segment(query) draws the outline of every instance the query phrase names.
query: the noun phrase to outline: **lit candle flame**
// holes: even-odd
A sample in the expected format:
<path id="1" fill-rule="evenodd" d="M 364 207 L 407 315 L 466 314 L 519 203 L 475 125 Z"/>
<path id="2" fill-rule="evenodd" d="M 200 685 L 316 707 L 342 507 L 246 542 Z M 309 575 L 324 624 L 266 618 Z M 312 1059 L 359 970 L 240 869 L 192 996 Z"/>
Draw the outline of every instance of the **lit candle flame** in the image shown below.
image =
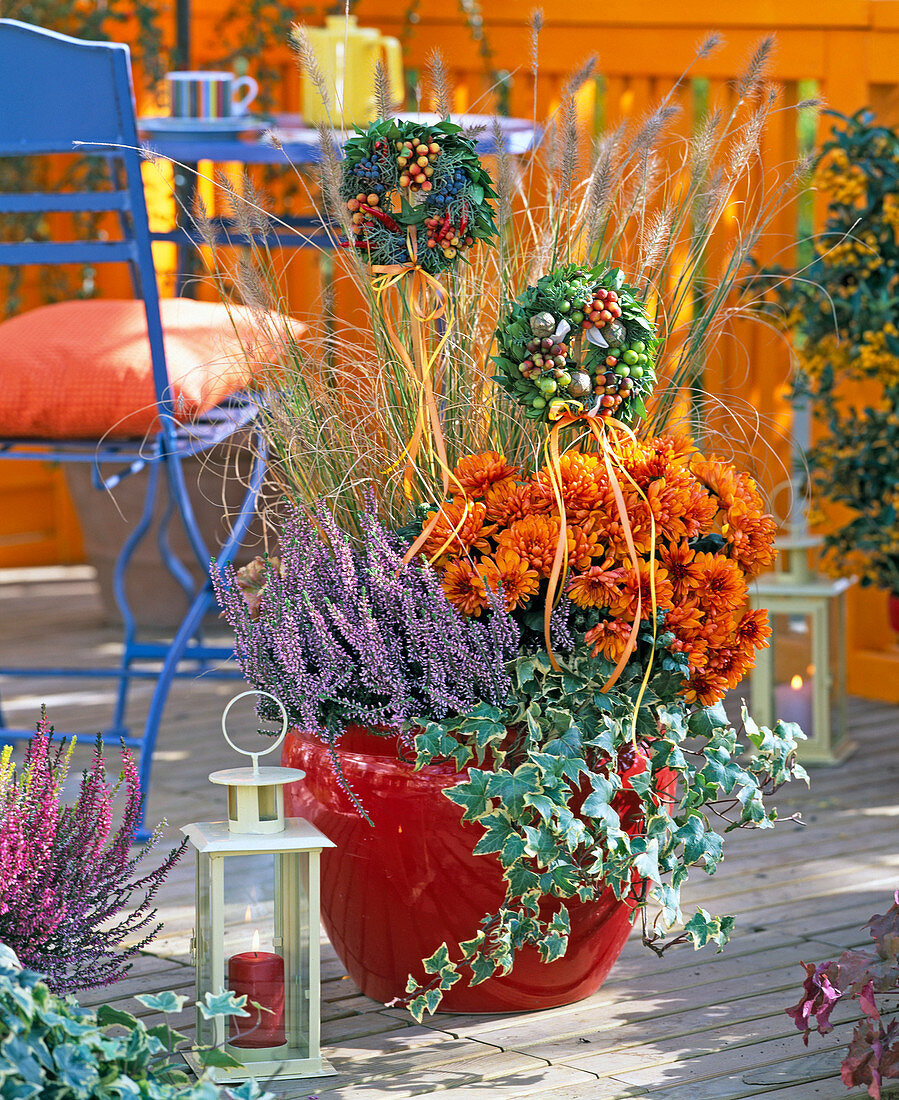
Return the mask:
<path id="1" fill-rule="evenodd" d="M 801 675 L 796 674 L 791 678 L 790 685 L 792 689 L 798 691 L 803 687 L 803 679 Z"/>
<path id="2" fill-rule="evenodd" d="M 247 922 L 251 922 L 251 908 L 249 904 L 245 910 L 245 914 L 244 921 Z"/>
<path id="3" fill-rule="evenodd" d="M 260 947 L 260 935 L 258 929 L 256 929 L 253 934 L 252 943 L 252 952 L 258 952 Z"/>

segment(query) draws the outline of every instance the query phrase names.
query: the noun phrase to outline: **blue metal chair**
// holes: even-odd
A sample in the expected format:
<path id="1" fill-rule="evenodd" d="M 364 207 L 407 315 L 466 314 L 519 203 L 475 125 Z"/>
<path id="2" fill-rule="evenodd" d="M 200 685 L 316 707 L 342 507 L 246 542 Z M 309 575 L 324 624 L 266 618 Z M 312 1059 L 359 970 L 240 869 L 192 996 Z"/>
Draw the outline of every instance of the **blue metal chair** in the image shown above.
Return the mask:
<path id="1" fill-rule="evenodd" d="M 174 676 L 217 671 L 208 663 L 228 657 L 231 651 L 203 644 L 202 619 L 215 602 L 211 582 L 197 586 L 163 537 L 159 546 L 166 565 L 186 593 L 187 612 L 171 643 L 139 642 L 137 627 L 126 596 L 124 578 L 134 552 L 151 525 L 157 495 L 164 487 L 170 507 L 183 525 L 193 553 L 207 577 L 210 553 L 198 528 L 185 483 L 181 460 L 208 450 L 241 429 L 251 430 L 254 459 L 243 503 L 217 559 L 223 563 L 233 558 L 253 517 L 265 467 L 264 443 L 254 424 L 259 409 L 251 392 L 234 394 L 200 417 L 183 424 L 175 416 L 166 363 L 164 336 L 140 169 L 141 159 L 127 45 L 81 41 L 12 20 L 0 19 L 0 156 L 22 158 L 73 153 L 74 143 L 88 143 L 90 155 L 102 155 L 109 167 L 111 190 L 30 194 L 0 193 L 0 215 L 30 215 L 36 212 L 114 212 L 121 229 L 121 239 L 0 243 L 0 265 L 125 263 L 129 266 L 136 297 L 143 299 L 160 431 L 143 439 L 85 439 L 0 438 L 0 459 L 91 463 L 96 488 L 110 490 L 124 478 L 140 474 L 146 481 L 145 505 L 139 522 L 124 542 L 115 568 L 115 592 L 124 623 L 123 653 L 114 669 L 0 669 L 3 676 L 114 676 L 118 683 L 114 716 L 101 737 L 106 744 L 126 743 L 138 759 L 143 792 L 148 793 L 153 750 L 163 709 Z M 144 729 L 133 735 L 125 722 L 129 683 L 136 678 L 154 677 L 157 681 Z M 34 730 L 7 727 L 0 711 L 0 742 L 27 738 Z M 180 667 L 185 661 L 197 662 L 189 672 Z"/>

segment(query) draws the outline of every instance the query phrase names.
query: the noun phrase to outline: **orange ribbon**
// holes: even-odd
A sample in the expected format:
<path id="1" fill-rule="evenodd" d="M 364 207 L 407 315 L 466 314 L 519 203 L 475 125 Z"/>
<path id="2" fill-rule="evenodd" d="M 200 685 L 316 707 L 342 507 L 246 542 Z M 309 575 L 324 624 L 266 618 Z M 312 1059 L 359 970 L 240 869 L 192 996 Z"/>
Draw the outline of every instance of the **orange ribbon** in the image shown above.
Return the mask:
<path id="1" fill-rule="evenodd" d="M 613 494 L 629 557 L 637 579 L 637 607 L 626 645 L 612 673 L 600 690 L 607 693 L 620 677 L 636 646 L 642 614 L 643 598 L 639 581 L 641 560 L 635 545 L 632 527 L 619 480 L 614 467 L 618 468 L 646 505 L 650 516 L 651 542 L 653 549 L 657 538 L 654 514 L 646 496 L 624 467 L 603 427 L 622 431 L 636 444 L 636 437 L 631 429 L 613 417 L 602 418 L 590 413 L 575 415 L 567 411 L 552 426 L 545 446 L 548 457 L 547 469 L 560 515 L 560 530 L 548 587 L 544 616 L 544 637 L 551 665 L 560 671 L 551 643 L 551 614 L 563 594 L 567 570 L 567 525 L 563 493 L 559 446 L 559 434 L 562 428 L 584 422 L 595 439 L 602 456 Z M 654 660 L 654 645 L 636 701 L 632 721 L 632 737 L 636 747 L 636 728 L 640 705 L 648 684 Z M 648 560 L 654 643 L 657 636 L 657 595 L 655 581 L 655 556 L 653 552 Z"/>
<path id="2" fill-rule="evenodd" d="M 448 314 L 448 301 L 445 289 L 435 277 L 423 269 L 418 262 L 417 232 L 414 226 L 408 230 L 407 241 L 410 261 L 404 264 L 373 265 L 372 270 L 378 276 L 373 285 L 390 346 L 419 387 L 419 403 L 414 430 L 399 459 L 386 472 L 393 471 L 405 457 L 404 491 L 408 500 L 414 499 L 412 476 L 418 455 L 423 446 L 428 451 L 432 473 L 435 462 L 439 466 L 444 499 L 450 495 L 450 482 L 455 479 L 449 464 L 432 378 L 434 367 L 451 335 L 452 321 Z M 398 324 L 387 305 L 387 294 L 391 288 L 402 288 L 407 280 L 410 284 L 408 293 L 400 293 L 410 312 L 412 336 L 412 355 L 408 351 L 398 333 Z M 441 513 L 439 507 L 404 555 L 403 562 L 411 561 L 427 540 L 439 520 Z M 424 326 L 446 316 L 445 330 L 432 353 L 428 354 Z M 435 557 L 439 557 L 461 529 L 465 517 L 464 512 L 462 519 Z"/>

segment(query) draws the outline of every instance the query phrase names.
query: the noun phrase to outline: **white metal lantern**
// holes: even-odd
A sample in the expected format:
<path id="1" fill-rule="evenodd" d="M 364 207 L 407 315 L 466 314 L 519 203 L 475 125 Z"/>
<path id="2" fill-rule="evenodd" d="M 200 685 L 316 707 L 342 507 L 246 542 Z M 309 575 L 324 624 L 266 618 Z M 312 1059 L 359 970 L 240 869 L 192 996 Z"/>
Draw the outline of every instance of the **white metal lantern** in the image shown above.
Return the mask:
<path id="1" fill-rule="evenodd" d="M 749 592 L 752 607 L 768 609 L 772 632 L 769 648 L 758 650 L 751 682 L 753 717 L 761 724 L 771 727 L 777 719 L 797 723 L 809 739 L 799 743 L 798 756 L 803 763 L 838 764 L 857 747 L 848 737 L 846 698 L 846 593 L 853 581 L 845 579 L 829 579 L 812 573 L 808 565 L 807 552 L 821 540 L 799 533 L 778 542 L 785 568 L 760 578 Z"/>
<path id="2" fill-rule="evenodd" d="M 223 1049 L 245 1065 L 241 1068 L 215 1068 L 212 1072 L 217 1082 L 239 1082 L 250 1077 L 300 1078 L 330 1075 L 336 1072 L 320 1054 L 319 856 L 332 842 L 306 820 L 284 817 L 283 786 L 303 778 L 305 773 L 297 769 L 259 766 L 259 757 L 278 748 L 287 731 L 287 714 L 281 702 L 266 692 L 247 691 L 232 699 L 222 715 L 222 732 L 235 751 L 251 757 L 253 766 L 212 773 L 209 780 L 228 789 L 228 821 L 191 823 L 182 829 L 196 851 L 196 919 L 192 952 L 196 968 L 197 999 L 227 991 L 246 995 L 249 1017 L 213 1018 L 197 1017 L 197 1044 Z M 282 713 L 281 736 L 262 754 L 239 749 L 227 734 L 226 719 L 233 704 L 248 695 L 263 695 L 277 703 Z M 184 1055 L 198 1073 L 201 1067 L 195 1054 Z M 254 1001 L 266 1011 L 252 1007 Z"/>

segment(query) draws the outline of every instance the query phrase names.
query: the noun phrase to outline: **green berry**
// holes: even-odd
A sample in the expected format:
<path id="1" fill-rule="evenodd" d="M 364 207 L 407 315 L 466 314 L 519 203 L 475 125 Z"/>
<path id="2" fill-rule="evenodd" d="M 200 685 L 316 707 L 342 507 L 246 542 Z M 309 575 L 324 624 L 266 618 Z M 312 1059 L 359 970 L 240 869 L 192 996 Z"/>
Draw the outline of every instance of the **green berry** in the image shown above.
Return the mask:
<path id="1" fill-rule="evenodd" d="M 569 312 L 571 308 L 571 302 L 566 299 L 559 307 L 560 312 L 564 314 Z"/>
<path id="2" fill-rule="evenodd" d="M 546 400 L 542 397 L 538 396 L 533 398 L 530 403 L 532 408 L 540 410 L 544 409 L 546 406 Z"/>
<path id="3" fill-rule="evenodd" d="M 638 361 L 638 354 L 634 351 L 629 349 L 624 351 L 622 357 L 625 363 L 633 367 Z"/>
<path id="4" fill-rule="evenodd" d="M 541 378 L 538 384 L 541 391 L 544 395 L 551 395 L 557 392 L 558 386 L 557 382 L 552 378 Z"/>
<path id="5" fill-rule="evenodd" d="M 621 364 L 616 368 L 616 372 L 619 376 L 624 377 L 628 377 L 631 373 L 631 367 L 625 364 Z"/>
<path id="6" fill-rule="evenodd" d="M 637 365 L 632 367 L 631 373 L 633 377 L 639 378 L 643 376 L 644 370 L 642 366 Z"/>
<path id="7" fill-rule="evenodd" d="M 571 319 L 574 324 L 581 324 L 584 319 L 584 313 L 580 310 L 575 310 L 571 315 Z"/>
<path id="8" fill-rule="evenodd" d="M 557 381 L 559 386 L 563 387 L 567 387 L 571 381 L 571 377 L 570 373 L 566 371 L 562 371 L 558 377 Z"/>
<path id="9" fill-rule="evenodd" d="M 642 341 L 638 341 L 632 345 L 633 349 L 639 353 L 646 352 L 646 343 Z"/>

